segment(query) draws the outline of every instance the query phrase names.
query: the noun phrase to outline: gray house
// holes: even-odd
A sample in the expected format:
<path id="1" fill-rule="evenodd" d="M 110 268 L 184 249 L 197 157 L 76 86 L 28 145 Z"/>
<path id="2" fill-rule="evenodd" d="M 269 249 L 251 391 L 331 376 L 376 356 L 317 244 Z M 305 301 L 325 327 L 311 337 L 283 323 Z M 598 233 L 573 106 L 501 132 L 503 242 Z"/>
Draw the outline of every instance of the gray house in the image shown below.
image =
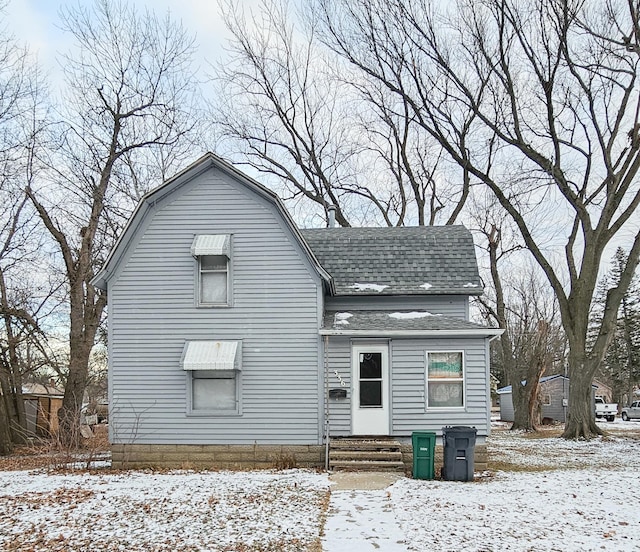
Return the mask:
<path id="1" fill-rule="evenodd" d="M 499 331 L 469 322 L 469 298 L 482 292 L 471 235 L 464 227 L 298 229 L 277 196 L 215 155 L 210 153 L 144 197 L 94 282 L 109 294 L 110 435 L 114 465 L 157 465 L 264 466 L 294 458 L 297 465 L 324 465 L 330 449 L 358 437 L 399 446 L 406 464 L 411 462 L 410 438 L 414 430 L 440 431 L 446 425 L 474 426 L 477 430 L 476 458 L 481 458 L 490 427 L 489 342 Z"/>

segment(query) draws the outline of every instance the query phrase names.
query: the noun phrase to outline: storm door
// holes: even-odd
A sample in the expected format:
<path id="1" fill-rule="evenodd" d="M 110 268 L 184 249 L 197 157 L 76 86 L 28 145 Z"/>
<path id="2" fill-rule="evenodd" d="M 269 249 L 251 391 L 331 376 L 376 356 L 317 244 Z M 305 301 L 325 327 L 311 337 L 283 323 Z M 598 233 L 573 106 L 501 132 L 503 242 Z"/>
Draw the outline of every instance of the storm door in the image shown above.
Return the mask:
<path id="1" fill-rule="evenodd" d="M 389 435 L 389 418 L 390 414 L 389 395 L 389 353 L 387 345 L 377 344 L 373 345 L 354 345 L 352 351 L 352 435 Z"/>

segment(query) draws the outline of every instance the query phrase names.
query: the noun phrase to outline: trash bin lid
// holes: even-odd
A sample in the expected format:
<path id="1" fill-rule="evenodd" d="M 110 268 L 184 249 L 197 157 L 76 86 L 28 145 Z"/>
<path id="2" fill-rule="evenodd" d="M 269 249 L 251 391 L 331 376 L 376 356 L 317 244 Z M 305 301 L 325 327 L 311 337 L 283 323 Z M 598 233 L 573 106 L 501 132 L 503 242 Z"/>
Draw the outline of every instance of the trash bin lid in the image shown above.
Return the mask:
<path id="1" fill-rule="evenodd" d="M 474 427 L 462 426 L 446 426 L 442 428 L 443 433 L 448 433 L 448 432 L 452 433 L 461 432 L 471 432 L 476 433 L 477 431 L 478 430 Z"/>

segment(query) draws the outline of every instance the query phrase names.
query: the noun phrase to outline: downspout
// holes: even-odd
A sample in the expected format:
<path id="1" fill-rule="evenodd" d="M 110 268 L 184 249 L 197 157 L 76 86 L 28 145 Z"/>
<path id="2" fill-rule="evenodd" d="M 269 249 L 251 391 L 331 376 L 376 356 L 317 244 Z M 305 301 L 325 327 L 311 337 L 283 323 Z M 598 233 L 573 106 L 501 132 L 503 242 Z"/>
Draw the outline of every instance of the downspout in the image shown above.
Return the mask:
<path id="1" fill-rule="evenodd" d="M 329 428 L 329 369 L 328 354 L 329 336 L 325 334 L 324 349 L 324 365 L 325 387 L 325 394 L 324 392 L 325 400 L 325 414 L 324 418 L 325 428 L 325 471 L 329 471 Z"/>

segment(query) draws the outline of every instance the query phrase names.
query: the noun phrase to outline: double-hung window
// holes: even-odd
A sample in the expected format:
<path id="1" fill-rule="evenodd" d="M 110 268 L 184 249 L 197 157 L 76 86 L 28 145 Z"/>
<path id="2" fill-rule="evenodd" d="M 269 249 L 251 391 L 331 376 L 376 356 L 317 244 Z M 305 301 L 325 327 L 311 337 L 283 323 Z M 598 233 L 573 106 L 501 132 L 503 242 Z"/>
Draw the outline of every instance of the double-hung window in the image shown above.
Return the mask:
<path id="1" fill-rule="evenodd" d="M 229 275 L 230 245 L 230 235 L 196 235 L 191 247 L 191 253 L 197 261 L 198 268 L 197 279 L 197 306 L 228 306 L 230 302 L 230 279 Z"/>
<path id="2" fill-rule="evenodd" d="M 464 407 L 464 355 L 462 351 L 446 352 L 427 352 L 427 408 L 459 408 Z"/>
<path id="3" fill-rule="evenodd" d="M 240 369 L 241 345 L 239 341 L 189 341 L 185 345 L 182 357 L 182 368 L 187 372 L 188 398 L 188 413 L 195 415 L 227 415 L 240 413 Z"/>

